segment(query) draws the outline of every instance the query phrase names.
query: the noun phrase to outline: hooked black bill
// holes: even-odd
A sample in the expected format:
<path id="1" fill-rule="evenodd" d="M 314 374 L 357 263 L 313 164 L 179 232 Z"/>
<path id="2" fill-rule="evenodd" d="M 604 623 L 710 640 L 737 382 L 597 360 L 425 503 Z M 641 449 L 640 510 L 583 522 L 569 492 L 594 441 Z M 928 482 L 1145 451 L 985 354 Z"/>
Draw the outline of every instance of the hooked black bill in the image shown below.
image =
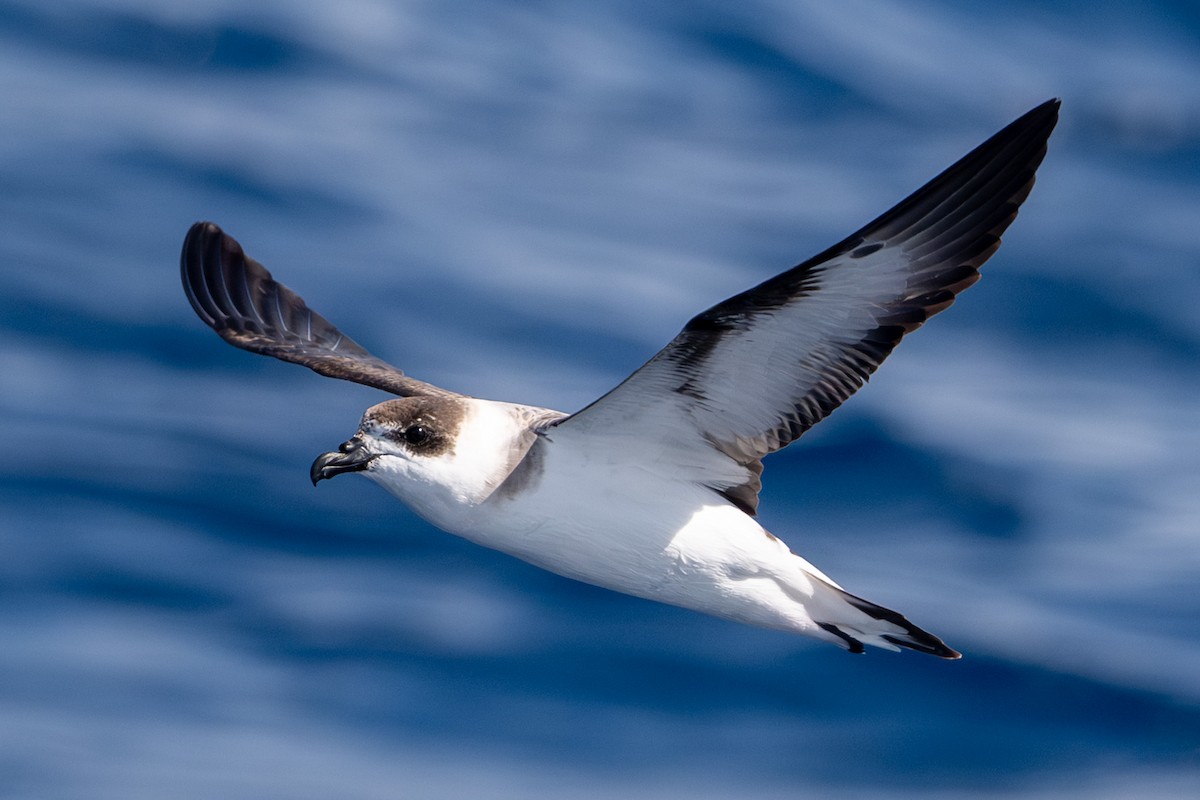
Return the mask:
<path id="1" fill-rule="evenodd" d="M 374 455 L 367 450 L 361 438 L 355 437 L 342 444 L 336 452 L 329 452 L 322 454 L 315 459 L 310 469 L 310 477 L 315 487 L 321 479 L 328 479 L 342 473 L 362 471 L 367 469 Z"/>

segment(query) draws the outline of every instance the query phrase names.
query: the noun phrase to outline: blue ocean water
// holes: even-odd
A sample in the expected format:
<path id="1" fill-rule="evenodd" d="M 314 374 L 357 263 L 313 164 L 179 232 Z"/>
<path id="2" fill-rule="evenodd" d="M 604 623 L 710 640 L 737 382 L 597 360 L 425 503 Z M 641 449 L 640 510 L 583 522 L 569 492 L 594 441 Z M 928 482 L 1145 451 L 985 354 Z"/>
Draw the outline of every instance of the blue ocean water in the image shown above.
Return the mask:
<path id="1" fill-rule="evenodd" d="M 0 560 L 0 796 L 16 798 L 257 798 L 1184 797 L 1200 790 L 1200 272 L 1200 22 L 1192 3 L 833 3 L 200 2 L 0 0 Z M 961 663 L 875 651 L 863 656 L 581 586 L 434 531 L 363 479 L 308 485 L 310 459 L 345 439 L 379 393 L 228 348 L 194 317 L 178 284 L 178 249 L 191 222 L 212 218 L 352 337 L 417 376 L 474 395 L 575 410 L 620 381 L 701 309 L 813 254 L 872 218 L 1023 111 L 1054 95 L 1065 105 L 1037 186 L 978 287 L 898 349 L 865 390 L 797 445 L 767 460 L 763 523 L 851 590 L 905 613 L 966 654 Z"/>

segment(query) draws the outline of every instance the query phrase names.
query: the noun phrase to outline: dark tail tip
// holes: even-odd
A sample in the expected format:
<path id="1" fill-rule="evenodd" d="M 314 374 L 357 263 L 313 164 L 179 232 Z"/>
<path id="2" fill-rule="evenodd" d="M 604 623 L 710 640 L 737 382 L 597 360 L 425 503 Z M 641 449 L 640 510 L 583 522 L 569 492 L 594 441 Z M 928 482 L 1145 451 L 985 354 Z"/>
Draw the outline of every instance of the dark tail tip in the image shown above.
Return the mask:
<path id="1" fill-rule="evenodd" d="M 844 599 L 856 608 L 871 617 L 898 626 L 903 630 L 903 634 L 882 634 L 881 638 L 900 647 L 950 660 L 962 659 L 961 653 L 949 647 L 938 637 L 917 626 L 899 613 L 845 592 Z"/>

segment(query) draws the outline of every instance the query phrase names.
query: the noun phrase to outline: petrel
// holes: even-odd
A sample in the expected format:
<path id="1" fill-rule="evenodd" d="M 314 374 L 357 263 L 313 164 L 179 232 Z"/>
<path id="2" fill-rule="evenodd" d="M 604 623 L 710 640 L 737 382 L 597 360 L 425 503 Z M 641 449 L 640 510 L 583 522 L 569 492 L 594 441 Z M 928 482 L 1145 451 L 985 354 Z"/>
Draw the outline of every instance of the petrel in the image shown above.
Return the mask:
<path id="1" fill-rule="evenodd" d="M 1027 112 L 883 215 L 825 251 L 695 316 L 670 343 L 608 393 L 574 414 L 466 396 L 422 382 L 374 356 L 309 307 L 212 222 L 197 222 L 187 234 L 180 257 L 183 287 L 198 316 L 233 346 L 309 367 L 320 374 L 371 386 L 398 396 L 367 409 L 355 434 L 335 451 L 317 456 L 310 470 L 313 483 L 344 473 L 363 473 L 441 529 L 569 578 L 735 621 L 807 635 L 861 654 L 866 644 L 890 650 L 905 648 L 953 660 L 961 655 L 902 615 L 849 593 L 756 521 L 763 457 L 795 441 L 857 391 L 900 341 L 974 283 L 1033 185 L 1061 104 L 1054 98 Z"/>

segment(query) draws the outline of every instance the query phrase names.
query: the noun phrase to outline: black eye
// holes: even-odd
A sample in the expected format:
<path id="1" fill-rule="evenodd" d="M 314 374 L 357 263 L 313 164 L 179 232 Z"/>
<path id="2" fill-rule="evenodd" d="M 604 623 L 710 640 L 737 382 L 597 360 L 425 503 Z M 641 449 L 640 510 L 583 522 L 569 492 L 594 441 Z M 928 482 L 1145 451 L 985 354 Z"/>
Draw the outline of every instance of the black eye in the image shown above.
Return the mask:
<path id="1" fill-rule="evenodd" d="M 430 430 L 423 425 L 417 424 L 409 427 L 403 432 L 403 436 L 406 442 L 412 445 L 420 445 L 428 441 L 431 436 Z"/>

